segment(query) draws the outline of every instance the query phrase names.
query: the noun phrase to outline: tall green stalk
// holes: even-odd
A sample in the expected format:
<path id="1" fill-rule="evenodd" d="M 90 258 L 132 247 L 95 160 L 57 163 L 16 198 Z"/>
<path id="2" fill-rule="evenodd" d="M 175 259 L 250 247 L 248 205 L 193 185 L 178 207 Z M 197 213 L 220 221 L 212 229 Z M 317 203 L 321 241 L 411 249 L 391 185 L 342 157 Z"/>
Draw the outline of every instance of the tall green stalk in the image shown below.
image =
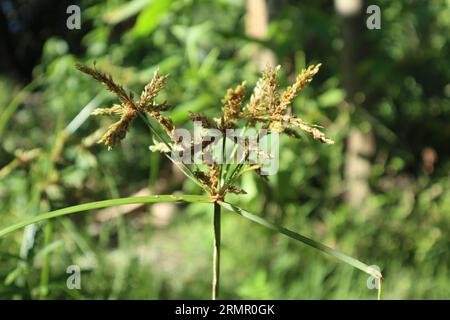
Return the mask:
<path id="1" fill-rule="evenodd" d="M 45 300 L 48 294 L 49 288 L 48 288 L 50 272 L 50 251 L 44 252 L 42 268 L 40 277 L 39 294 L 39 300 Z M 51 241 L 52 233 L 52 224 L 50 220 L 45 226 L 44 237 L 44 244 L 45 248 L 49 246 Z"/>
<path id="2" fill-rule="evenodd" d="M 213 268 L 212 291 L 212 300 L 216 300 L 218 296 L 219 289 L 220 267 L 220 258 L 221 236 L 221 207 L 216 201 L 214 204 L 214 215 L 213 219 L 214 231 L 214 236 L 213 259 Z"/>

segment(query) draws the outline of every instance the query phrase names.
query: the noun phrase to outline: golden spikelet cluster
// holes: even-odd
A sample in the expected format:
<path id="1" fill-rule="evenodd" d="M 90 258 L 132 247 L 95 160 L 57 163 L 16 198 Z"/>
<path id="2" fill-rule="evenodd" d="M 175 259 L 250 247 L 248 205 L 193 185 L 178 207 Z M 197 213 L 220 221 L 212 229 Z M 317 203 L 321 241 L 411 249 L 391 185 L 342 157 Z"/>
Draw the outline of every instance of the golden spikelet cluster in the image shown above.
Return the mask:
<path id="1" fill-rule="evenodd" d="M 326 144 L 334 144 L 332 140 L 328 139 L 318 126 L 309 124 L 303 120 L 290 114 L 288 109 L 297 95 L 305 86 L 311 82 L 314 76 L 319 70 L 321 64 L 312 65 L 302 71 L 296 78 L 295 82 L 280 94 L 278 89 L 277 80 L 277 76 L 280 66 L 274 67 L 267 67 L 258 81 L 248 104 L 244 108 L 243 103 L 245 99 L 245 82 L 232 89 L 228 89 L 226 96 L 223 100 L 222 115 L 216 122 L 203 115 L 190 113 L 190 117 L 192 121 L 201 121 L 203 126 L 207 128 L 216 128 L 223 131 L 229 128 L 237 128 L 236 121 L 242 119 L 247 120 L 249 126 L 253 126 L 257 123 L 262 123 L 266 129 L 273 132 L 284 133 L 295 138 L 300 138 L 300 134 L 295 129 L 305 132 L 314 139 Z"/>
<path id="2" fill-rule="evenodd" d="M 245 81 L 233 89 L 228 89 L 227 93 L 224 99 L 222 100 L 223 106 L 222 110 L 223 114 L 221 124 L 221 128 L 225 129 L 230 128 L 236 128 L 235 120 L 242 117 L 241 111 L 241 107 L 243 102 L 245 98 Z"/>
<path id="3" fill-rule="evenodd" d="M 278 66 L 275 68 L 268 66 L 263 72 L 262 76 L 258 81 L 255 87 L 252 95 L 248 104 L 245 109 L 245 116 L 251 119 L 255 117 L 264 115 L 270 112 L 275 110 L 275 106 L 279 103 L 279 95 L 277 89 L 277 84 L 276 79 L 278 71 L 280 67 Z"/>
<path id="4" fill-rule="evenodd" d="M 209 165 L 208 166 L 208 171 L 206 172 L 200 170 L 196 170 L 194 173 L 196 177 L 197 178 L 206 185 L 210 187 L 210 193 L 214 195 L 219 193 L 219 187 L 220 189 L 219 183 L 220 167 L 217 163 L 213 163 Z"/>
<path id="5" fill-rule="evenodd" d="M 110 125 L 108 129 L 99 142 L 105 144 L 110 149 L 124 139 L 131 124 L 139 115 L 148 115 L 157 121 L 167 133 L 169 141 L 159 136 L 160 141 L 155 141 L 155 145 L 151 147 L 151 151 L 158 151 L 167 154 L 174 150 L 183 152 L 188 151 L 192 158 L 200 151 L 203 156 L 203 163 L 207 165 L 203 170 L 194 165 L 193 171 L 182 164 L 183 172 L 197 180 L 210 194 L 218 200 L 224 199 L 226 193 L 246 193 L 232 184 L 241 173 L 242 165 L 248 165 L 247 171 L 255 171 L 261 175 L 261 165 L 249 162 L 249 153 L 258 147 L 250 145 L 244 138 L 244 164 L 238 163 L 236 167 L 227 177 L 228 171 L 222 175 L 223 165 L 212 161 L 213 139 L 204 139 L 200 142 L 194 140 L 181 143 L 177 141 L 172 120 L 161 113 L 168 110 L 170 106 L 165 102 L 158 104 L 155 100 L 158 94 L 165 86 L 167 77 L 160 74 L 157 69 L 154 73 L 152 79 L 144 88 L 138 100 L 135 101 L 132 94 L 125 91 L 122 86 L 114 82 L 112 77 L 94 68 L 90 68 L 83 65 L 77 65 L 77 68 L 103 84 L 118 97 L 120 103 L 108 108 L 98 108 L 91 114 L 96 115 L 119 116 L 119 120 Z M 280 93 L 276 79 L 280 67 L 267 67 L 258 81 L 248 102 L 244 106 L 245 96 L 245 81 L 234 88 L 228 90 L 222 102 L 222 112 L 219 118 L 210 118 L 202 114 L 189 112 L 189 119 L 194 122 L 201 122 L 203 128 L 220 130 L 224 137 L 227 129 L 246 128 L 255 126 L 259 124 L 270 132 L 284 133 L 295 138 L 300 138 L 299 131 L 305 132 L 313 138 L 323 143 L 332 144 L 332 140 L 328 139 L 318 126 L 309 124 L 288 112 L 294 99 L 303 88 L 312 81 L 313 77 L 319 71 L 320 63 L 304 69 L 297 77 L 293 84 Z M 153 131 L 155 129 L 148 123 Z M 243 141 L 237 141 L 240 145 Z"/>
<path id="6" fill-rule="evenodd" d="M 238 121 L 243 119 L 244 123 L 240 126 L 253 126 L 259 122 L 270 132 L 284 133 L 295 138 L 300 138 L 299 130 L 305 132 L 314 139 L 326 144 L 335 143 L 326 137 L 324 133 L 315 125 L 310 125 L 303 120 L 288 113 L 289 109 L 294 99 L 303 88 L 312 81 L 313 77 L 319 70 L 320 64 L 308 67 L 300 73 L 293 84 L 280 93 L 277 82 L 277 77 L 280 67 L 267 67 L 258 81 L 249 102 L 244 107 L 245 95 L 245 81 L 234 88 L 228 90 L 226 95 L 222 101 L 222 115 L 218 118 L 212 119 L 202 114 L 189 112 L 190 121 L 199 121 L 204 128 L 221 130 L 224 135 L 227 129 L 239 128 Z M 220 173 L 218 164 L 207 165 L 206 172 L 198 169 L 194 172 L 195 177 L 207 186 L 211 195 L 222 200 L 227 192 L 241 194 L 246 192 L 231 184 L 226 184 L 220 189 L 217 184 L 220 179 Z M 191 148 L 192 155 L 200 149 L 205 159 L 211 157 L 211 151 L 209 147 L 213 141 L 209 140 L 201 143 L 201 148 L 197 148 L 192 141 Z M 248 140 L 244 140 L 244 161 L 247 161 L 247 157 L 252 146 L 248 145 Z M 253 170 L 263 178 L 268 178 L 261 174 L 261 165 L 253 165 L 249 171 Z M 259 155 L 265 158 L 269 155 Z"/>
<path id="7" fill-rule="evenodd" d="M 267 129 L 280 133 L 284 133 L 295 138 L 301 137 L 294 129 L 298 129 L 308 134 L 315 139 L 323 143 L 330 144 L 335 143 L 326 137 L 324 133 L 319 130 L 317 126 L 308 124 L 303 120 L 288 113 L 288 108 L 292 103 L 297 94 L 309 83 L 312 81 L 314 75 L 318 72 L 321 64 L 309 66 L 298 75 L 294 84 L 287 88 L 280 96 L 278 92 L 276 79 L 279 68 L 267 67 L 257 84 L 251 97 L 250 101 L 244 109 L 242 116 L 252 122 L 259 122 L 264 124 Z"/>
<path id="8" fill-rule="evenodd" d="M 151 81 L 144 88 L 140 97 L 139 105 L 142 109 L 150 111 L 154 110 L 155 108 L 160 111 L 166 111 L 161 109 L 166 109 L 166 104 L 159 105 L 155 105 L 154 100 L 158 94 L 164 87 L 166 83 L 168 76 L 164 75 L 165 76 L 160 75 L 159 70 L 156 70 Z"/>
<path id="9" fill-rule="evenodd" d="M 110 125 L 107 131 L 98 142 L 103 143 L 110 149 L 124 139 L 131 124 L 140 112 L 144 112 L 158 121 L 166 130 L 168 134 L 172 133 L 174 129 L 172 121 L 160 113 L 171 108 L 167 103 L 157 104 L 155 98 L 164 86 L 168 76 L 161 76 L 157 69 L 154 73 L 151 82 L 147 84 L 141 94 L 139 101 L 134 100 L 132 93 L 127 93 L 122 86 L 113 81 L 111 76 L 100 71 L 95 68 L 91 68 L 77 63 L 76 68 L 80 71 L 89 75 L 94 79 L 106 86 L 109 91 L 113 93 L 118 97 L 120 104 L 116 104 L 109 108 L 98 108 L 91 115 L 102 115 L 111 116 L 116 115 L 120 117 L 119 120 Z"/>
<path id="10" fill-rule="evenodd" d="M 122 104 L 134 104 L 133 97 L 132 93 L 127 93 L 122 86 L 114 82 L 111 76 L 100 71 L 95 68 L 90 68 L 86 66 L 81 64 L 76 64 L 76 68 L 80 71 L 91 76 L 92 78 L 105 85 L 109 91 L 115 94 L 119 99 Z"/>

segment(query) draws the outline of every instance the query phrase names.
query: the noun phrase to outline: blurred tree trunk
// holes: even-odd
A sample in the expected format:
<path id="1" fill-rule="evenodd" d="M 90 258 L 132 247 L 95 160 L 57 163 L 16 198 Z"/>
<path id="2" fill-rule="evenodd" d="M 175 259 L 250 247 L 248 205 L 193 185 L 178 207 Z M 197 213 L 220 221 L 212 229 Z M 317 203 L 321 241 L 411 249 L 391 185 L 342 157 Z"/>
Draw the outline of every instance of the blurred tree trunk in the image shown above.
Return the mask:
<path id="1" fill-rule="evenodd" d="M 364 12 L 367 4 L 362 0 L 335 0 L 335 9 L 342 18 L 342 26 L 343 47 L 341 59 L 342 63 L 343 85 L 348 95 L 348 101 L 357 108 L 365 107 L 363 106 L 364 99 L 362 81 L 358 74 L 358 66 L 363 56 L 364 46 L 362 38 L 364 32 L 370 32 L 366 29 Z M 370 161 L 366 159 L 373 154 L 375 147 L 375 143 L 373 135 L 371 131 L 365 133 L 356 128 L 351 128 L 347 141 L 345 162 L 346 199 L 350 206 L 360 208 L 369 193 L 368 179 L 370 172 Z"/>
<path id="2" fill-rule="evenodd" d="M 257 39 L 265 40 L 267 36 L 267 32 L 269 21 L 269 7 L 266 0 L 247 0 L 246 25 L 246 33 L 249 37 Z M 253 50 L 253 58 L 257 66 L 260 70 L 264 69 L 267 65 L 276 66 L 276 57 L 272 51 L 259 45 L 255 44 Z"/>

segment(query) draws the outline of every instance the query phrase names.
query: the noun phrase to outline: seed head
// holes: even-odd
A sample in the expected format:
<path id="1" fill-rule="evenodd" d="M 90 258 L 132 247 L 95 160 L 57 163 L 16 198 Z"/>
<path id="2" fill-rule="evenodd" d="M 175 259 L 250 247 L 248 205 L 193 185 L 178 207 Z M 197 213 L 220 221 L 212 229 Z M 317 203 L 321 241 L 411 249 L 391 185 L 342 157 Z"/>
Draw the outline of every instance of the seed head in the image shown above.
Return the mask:
<path id="1" fill-rule="evenodd" d="M 139 101 L 134 101 L 132 93 L 126 93 L 123 87 L 115 82 L 111 76 L 96 69 L 79 64 L 75 68 L 89 75 L 106 86 L 108 90 L 114 93 L 118 98 L 121 104 L 116 104 L 109 108 L 98 108 L 91 115 L 105 115 L 110 116 L 117 115 L 121 118 L 116 122 L 109 126 L 107 131 L 99 141 L 99 143 L 104 143 L 110 149 L 121 142 L 125 137 L 127 132 L 135 118 L 138 116 L 139 112 L 144 112 L 158 121 L 171 137 L 174 127 L 172 120 L 162 115 L 161 112 L 170 109 L 170 105 L 165 102 L 159 105 L 155 101 L 156 96 L 166 84 L 167 75 L 161 76 L 158 69 L 154 73 L 151 82 L 145 86 Z"/>

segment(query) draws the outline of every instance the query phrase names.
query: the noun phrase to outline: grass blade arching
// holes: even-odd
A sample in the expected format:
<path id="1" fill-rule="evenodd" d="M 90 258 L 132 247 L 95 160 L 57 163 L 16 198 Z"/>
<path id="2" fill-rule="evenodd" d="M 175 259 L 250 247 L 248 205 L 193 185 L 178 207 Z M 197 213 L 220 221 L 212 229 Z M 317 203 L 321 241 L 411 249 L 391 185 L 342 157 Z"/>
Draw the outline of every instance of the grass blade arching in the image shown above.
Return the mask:
<path id="1" fill-rule="evenodd" d="M 24 220 L 20 222 L 0 230 L 0 238 L 12 232 L 31 224 L 79 212 L 114 206 L 124 205 L 128 204 L 145 203 L 170 202 L 211 202 L 210 197 L 209 196 L 191 195 L 153 195 L 151 196 L 133 197 L 112 199 L 87 203 L 56 210 L 36 216 L 32 218 Z"/>
<path id="2" fill-rule="evenodd" d="M 220 205 L 226 209 L 234 212 L 252 221 L 283 234 L 293 239 L 301 242 L 317 250 L 321 251 L 330 255 L 336 258 L 341 261 L 346 263 L 378 279 L 382 279 L 382 275 L 378 271 L 366 264 L 354 258 L 347 255 L 309 238 L 298 233 L 272 223 L 261 217 L 253 214 L 242 209 L 229 203 L 221 202 Z"/>

